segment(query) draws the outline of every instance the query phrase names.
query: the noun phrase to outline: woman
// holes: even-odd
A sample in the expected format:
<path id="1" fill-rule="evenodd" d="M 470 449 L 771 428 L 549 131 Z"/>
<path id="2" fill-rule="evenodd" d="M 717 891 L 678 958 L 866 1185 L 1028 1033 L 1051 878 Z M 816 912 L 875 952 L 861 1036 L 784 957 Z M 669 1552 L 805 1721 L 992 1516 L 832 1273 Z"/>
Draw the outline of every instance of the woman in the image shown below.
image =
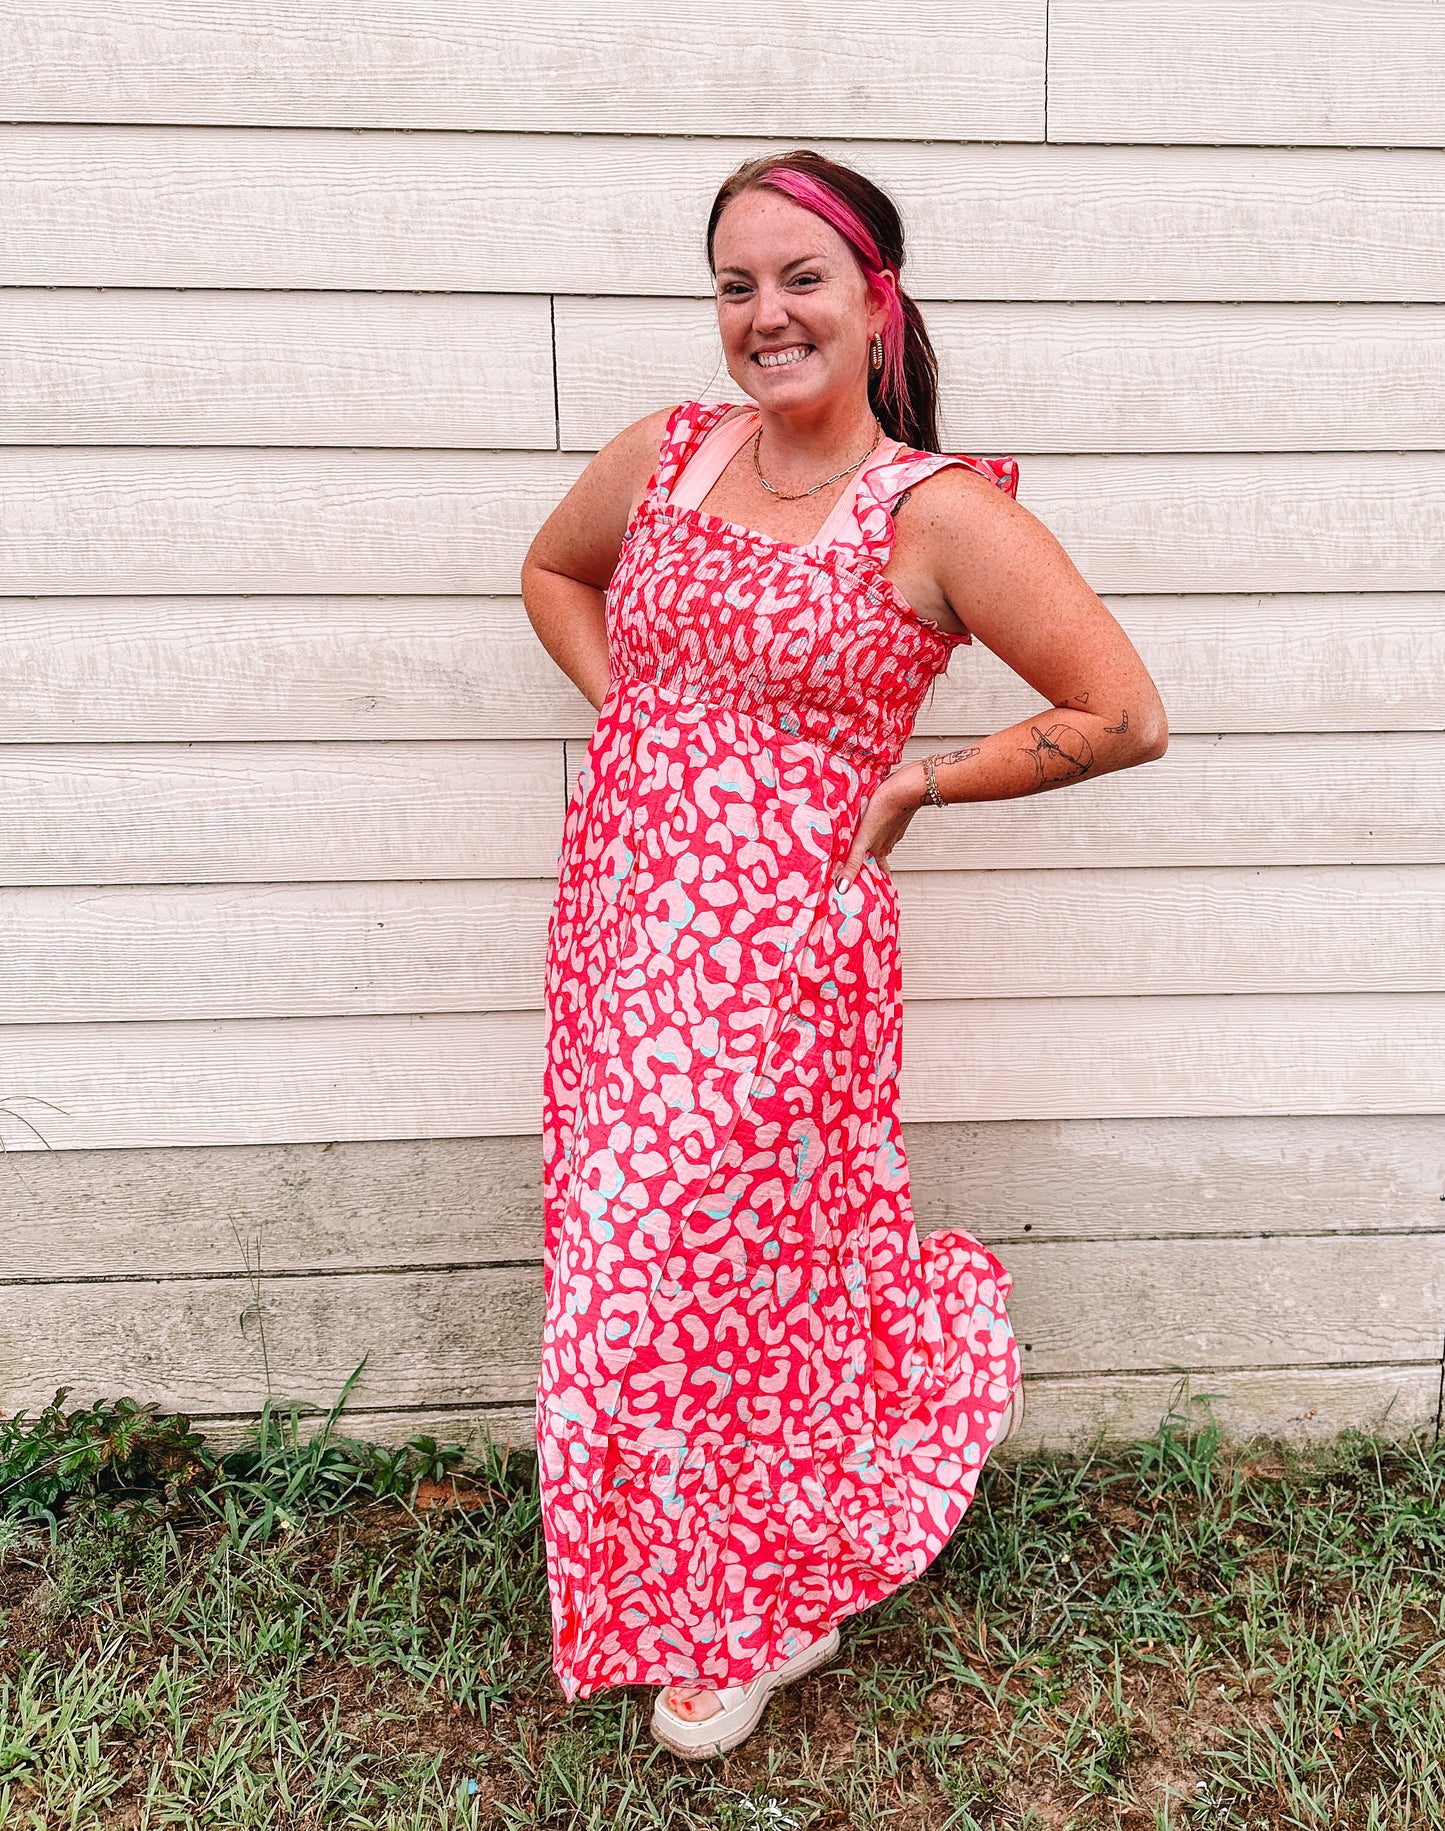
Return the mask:
<path id="1" fill-rule="evenodd" d="M 1025 795 L 1160 757 L 1168 734 L 1160 697 L 1127 637 L 1046 529 L 1015 502 L 1016 464 L 936 453 L 935 363 L 918 308 L 900 291 L 903 233 L 892 202 L 859 173 L 804 151 L 746 163 L 721 186 L 707 231 L 726 366 L 754 406 L 690 403 L 637 420 L 599 453 L 537 535 L 523 568 L 524 603 L 543 644 L 600 713 L 565 822 L 549 935 L 543 1127 L 546 1309 L 537 1429 L 558 1680 L 569 1700 L 615 1684 L 658 1685 L 653 1731 L 680 1754 L 715 1755 L 751 1732 L 771 1690 L 832 1656 L 839 1622 L 921 1574 L 969 1506 L 986 1454 L 1006 1429 L 1021 1375 L 1003 1264 L 960 1227 L 917 1238 L 895 1111 L 901 1028 L 896 895 L 886 860 L 920 808 Z M 946 755 L 899 763 L 921 699 L 954 650 L 977 635 L 1055 708 Z"/>

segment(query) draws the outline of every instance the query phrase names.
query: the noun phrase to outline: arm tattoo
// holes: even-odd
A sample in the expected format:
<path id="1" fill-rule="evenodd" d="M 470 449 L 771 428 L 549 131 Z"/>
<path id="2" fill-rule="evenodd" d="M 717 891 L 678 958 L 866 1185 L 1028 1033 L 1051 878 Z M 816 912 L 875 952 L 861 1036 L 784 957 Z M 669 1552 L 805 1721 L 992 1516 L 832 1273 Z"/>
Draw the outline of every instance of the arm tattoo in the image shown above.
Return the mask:
<path id="1" fill-rule="evenodd" d="M 1127 732 L 1129 723 L 1129 716 L 1126 708 L 1121 714 L 1121 723 L 1117 726 L 1105 728 L 1107 734 L 1122 734 Z"/>
<path id="2" fill-rule="evenodd" d="M 932 760 L 937 764 L 953 764 L 960 763 L 973 757 L 980 753 L 981 746 L 976 745 L 968 748 L 964 748 L 945 753 L 937 753 Z"/>
<path id="3" fill-rule="evenodd" d="M 1037 725 L 1031 726 L 1031 732 L 1036 741 L 1035 745 L 1023 748 L 1023 753 L 1033 758 L 1036 770 L 1036 786 L 1075 779 L 1088 772 L 1093 762 L 1092 749 L 1084 735 L 1071 725 L 1055 724 L 1042 731 Z"/>

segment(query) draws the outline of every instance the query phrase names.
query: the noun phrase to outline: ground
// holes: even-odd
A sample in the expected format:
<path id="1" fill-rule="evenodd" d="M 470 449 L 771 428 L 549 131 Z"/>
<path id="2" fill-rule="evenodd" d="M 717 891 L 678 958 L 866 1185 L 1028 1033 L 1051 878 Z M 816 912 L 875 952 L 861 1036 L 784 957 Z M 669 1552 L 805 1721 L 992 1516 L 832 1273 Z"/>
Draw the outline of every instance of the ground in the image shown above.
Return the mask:
<path id="1" fill-rule="evenodd" d="M 180 1428 L 149 1420 L 66 1479 L 37 1477 L 37 1426 L 0 1426 L 0 1827 L 18 1827 L 527 1827 L 821 1831 L 1212 1827 L 1424 1831 L 1445 1826 L 1445 1445 L 1427 1437 L 1392 1443 L 1349 1434 L 1322 1450 L 1222 1445 L 1200 1416 L 1166 1420 L 1153 1442 L 1105 1452 L 992 1461 L 964 1523 L 936 1565 L 886 1605 L 848 1621 L 838 1661 L 774 1698 L 756 1735 L 724 1761 L 691 1765 L 658 1748 L 647 1731 L 652 1692 L 628 1688 L 567 1708 L 554 1681 L 534 1474 L 526 1457 L 493 1449 L 474 1465 L 425 1439 L 399 1457 L 326 1436 L 218 1458 Z M 62 1463 L 68 1426 L 57 1408 L 46 1425 Z"/>

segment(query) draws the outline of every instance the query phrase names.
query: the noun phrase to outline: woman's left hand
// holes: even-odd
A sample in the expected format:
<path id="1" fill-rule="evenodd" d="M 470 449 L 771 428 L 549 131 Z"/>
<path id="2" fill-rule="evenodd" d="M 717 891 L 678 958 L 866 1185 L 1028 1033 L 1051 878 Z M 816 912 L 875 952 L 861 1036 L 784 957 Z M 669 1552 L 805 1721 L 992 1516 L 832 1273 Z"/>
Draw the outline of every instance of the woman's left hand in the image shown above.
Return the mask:
<path id="1" fill-rule="evenodd" d="M 834 874 L 835 887 L 841 890 L 850 887 L 869 853 L 888 876 L 892 876 L 886 860 L 918 809 L 923 791 L 923 770 L 919 763 L 909 763 L 899 767 L 881 782 L 866 806 L 853 836 L 848 854 Z"/>

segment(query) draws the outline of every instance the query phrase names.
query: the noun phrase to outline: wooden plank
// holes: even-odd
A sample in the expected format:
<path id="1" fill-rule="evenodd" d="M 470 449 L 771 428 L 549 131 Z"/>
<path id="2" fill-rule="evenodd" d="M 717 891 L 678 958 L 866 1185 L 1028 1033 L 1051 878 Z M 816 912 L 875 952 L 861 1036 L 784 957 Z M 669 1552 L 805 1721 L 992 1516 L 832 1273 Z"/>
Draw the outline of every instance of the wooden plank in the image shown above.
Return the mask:
<path id="1" fill-rule="evenodd" d="M 1445 1129 L 1429 1115 L 1248 1115 L 1200 1117 L 911 1123 L 903 1131 L 915 1212 L 921 1231 L 962 1223 L 993 1243 L 1027 1239 L 1114 1239 L 1134 1235 L 1168 1237 L 1196 1235 L 1428 1231 L 1445 1223 Z"/>
<path id="2" fill-rule="evenodd" d="M 527 1133 L 511 1137 L 423 1137 L 385 1140 L 45 1152 L 0 1157 L 0 1283 L 41 1275 L 54 1280 L 215 1274 L 443 1269 L 455 1265 L 541 1263 L 541 1140 Z"/>
<path id="3" fill-rule="evenodd" d="M 179 597 L 0 599 L 0 742 L 102 741 L 590 738 L 597 712 L 545 652 L 518 598 Z M 1437 730 L 1442 722 L 1436 682 L 1445 676 L 1445 593 L 1379 593 L 1280 596 L 1113 596 L 1107 600 L 1142 654 L 1168 707 L 1171 733 Z M 1044 709 L 1046 702 L 980 642 L 955 656 L 928 696 L 914 729 L 922 736 L 944 736 L 971 723 L 995 731 Z"/>
<path id="4" fill-rule="evenodd" d="M 1438 1367 L 1445 1328 L 1445 1257 L 1439 1232 L 1383 1237 L 1288 1238 L 1014 1244 L 1005 1259 L 1016 1280 L 1008 1308 L 1021 1347 L 1024 1375 L 1110 1371 L 1200 1371 L 1215 1367 L 1393 1362 Z"/>
<path id="5" fill-rule="evenodd" d="M 1434 0 L 1395 0 L 1387 7 L 1362 8 L 1351 0 L 1277 0 L 1263 8 L 1238 0 L 1053 0 L 1050 10 L 1049 140 L 1082 141 L 1439 147 L 1445 138 L 1440 72 L 1445 63 L 1445 16 Z"/>
<path id="6" fill-rule="evenodd" d="M 0 1025 L 0 1139 L 17 1151 L 523 1134 L 540 1129 L 543 1024 L 540 1012 Z M 1317 1113 L 1445 1113 L 1445 993 L 941 1000 L 907 1004 L 900 1100 L 903 1121 Z"/>
<path id="7" fill-rule="evenodd" d="M 1445 994 L 1320 993 L 936 1001 L 908 1006 L 900 1098 L 903 1118 L 934 1121 L 970 1118 L 1087 1118 L 1269 1113 L 1366 1113 L 1445 1111 Z"/>
<path id="8" fill-rule="evenodd" d="M 1093 1442 L 1128 1443 L 1150 1438 L 1173 1410 L 1187 1407 L 1196 1426 L 1210 1414 L 1201 1406 L 1188 1407 L 1189 1395 L 1213 1395 L 1210 1409 L 1226 1441 L 1236 1445 L 1261 1435 L 1300 1445 L 1326 1439 L 1349 1427 L 1400 1440 L 1420 1431 L 1433 1439 L 1438 1415 L 1440 1371 L 1434 1364 L 1398 1366 L 1379 1364 L 1334 1368 L 1213 1370 L 1184 1382 L 1170 1375 L 1116 1373 L 1028 1381 L 1024 1426 L 997 1454 L 1002 1463 L 1038 1449 L 1086 1450 Z M 515 1423 L 494 1428 L 519 1430 L 515 1442 L 531 1442 L 535 1431 L 535 1411 L 523 1411 Z"/>
<path id="9" fill-rule="evenodd" d="M 1042 876 L 1037 872 L 898 872 L 904 993 L 914 1001 L 956 997 L 1079 997 L 1103 994 L 1445 991 L 1445 865 L 1401 868 L 1176 867 L 1103 870 L 1089 867 Z"/>
<path id="10" fill-rule="evenodd" d="M 16 744 L 0 748 L 0 778 L 6 793 L 7 818 L 0 830 L 0 882 L 12 885 L 309 881 L 326 872 L 336 879 L 535 877 L 556 880 L 564 794 L 562 746 L 540 741 L 294 744 Z"/>
<path id="11" fill-rule="evenodd" d="M 0 1023 L 357 1015 L 541 1009 L 552 880 L 539 878 L 340 883 L 0 888 L 6 972 L 0 983 Z M 904 993 L 911 999 L 1357 991 L 1445 991 L 1445 866 L 1078 869 L 1059 872 L 898 872 Z"/>
<path id="12" fill-rule="evenodd" d="M 35 1153 L 7 1169 L 11 1194 L 0 1215 L 0 1281 L 35 1277 L 35 1228 L 46 1229 L 45 1277 L 52 1280 L 267 1271 L 415 1269 L 541 1259 L 540 1140 L 523 1136 L 258 1146 Z M 908 1126 L 904 1133 L 919 1233 L 962 1224 L 997 1248 L 1053 1240 L 1066 1243 L 1257 1234 L 1265 1221 L 1272 1235 L 1438 1231 L 1444 1161 L 1439 1124 L 1426 1115 L 1099 1121 L 1022 1121 Z"/>
<path id="13" fill-rule="evenodd" d="M 1117 1373 L 1029 1379 L 1025 1423 L 989 1460 L 1004 1464 L 1040 1448 L 1086 1452 L 1096 1440 L 1114 1446 L 1150 1438 L 1171 1411 L 1187 1406 L 1189 1394 L 1213 1395 L 1210 1408 L 1228 1443 L 1239 1445 L 1258 1435 L 1300 1444 L 1327 1438 L 1350 1426 L 1401 1439 L 1419 1431 L 1433 1438 L 1438 1410 L 1440 1371 L 1434 1366 L 1364 1365 L 1344 1368 L 1214 1370 L 1187 1380 L 1170 1375 Z M 396 1446 L 421 1430 L 479 1452 L 486 1437 L 525 1453 L 533 1450 L 536 1420 L 534 1404 L 513 1406 L 352 1410 L 349 1406 L 337 1428 L 364 1441 Z M 205 1439 L 219 1449 L 242 1442 L 248 1419 L 229 1415 L 203 1419 Z M 299 1436 L 307 1442 L 320 1426 L 320 1416 L 301 1420 Z M 1200 1404 L 1189 1411 L 1198 1424 L 1208 1414 Z"/>
<path id="14" fill-rule="evenodd" d="M 555 885 L 542 877 L 519 881 L 477 879 L 347 883 L 0 888 L 0 925 L 6 969 L 0 981 L 0 1023 L 481 1011 L 541 1009 L 547 926 Z"/>
<path id="15" fill-rule="evenodd" d="M 1441 862 L 1445 857 L 1445 813 L 1435 786 L 1445 755 L 1445 735 L 1356 734 L 1344 739 L 1328 735 L 1284 737 L 1246 735 L 1173 739 L 1165 755 L 1148 765 L 1010 801 L 956 804 L 938 810 L 935 822 L 916 817 L 891 857 L 899 869 L 1115 866 Z M 907 760 L 970 741 L 966 738 L 911 738 L 904 747 Z"/>
<path id="16" fill-rule="evenodd" d="M 1445 584 L 1445 523 L 1433 512 L 1445 491 L 1445 455 L 1385 453 L 1357 457 L 1335 454 L 1273 453 L 1257 455 L 1114 454 L 1083 457 L 1041 456 L 1021 460 L 1026 505 L 1048 525 L 1096 590 L 1140 592 L 1207 590 L 1211 592 L 1437 590 Z"/>
<path id="17" fill-rule="evenodd" d="M 1429 592 L 1269 596 L 1202 593 L 1186 597 L 1112 596 L 1105 600 L 1138 648 L 1167 706 L 1171 732 L 1341 732 L 1439 729 L 1442 721 L 1437 681 L 1445 677 L 1445 595 Z M 970 723 L 995 731 L 1043 709 L 1047 704 L 980 642 L 954 656 L 914 727 L 921 734 L 942 734 Z"/>
<path id="18" fill-rule="evenodd" d="M 0 599 L 0 741 L 482 739 L 591 736 L 597 713 L 543 648 L 518 598 L 400 596 L 381 598 L 307 596 Z"/>
<path id="19" fill-rule="evenodd" d="M 1037 303 L 981 300 L 930 304 L 924 316 L 940 363 L 942 449 L 970 451 L 1340 451 L 1437 449 L 1445 416 L 1445 341 L 1440 310 L 1429 306 L 1195 303 Z M 560 297 L 554 304 L 563 449 L 596 450 L 622 426 L 669 400 L 746 398 L 723 364 L 711 300 Z"/>
<path id="20" fill-rule="evenodd" d="M 219 445 L 555 448 L 555 427 L 549 302 L 546 297 L 460 293 L 447 296 L 372 292 L 43 291 L 15 288 L 0 292 L 0 440 L 14 444 Z"/>
<path id="21" fill-rule="evenodd" d="M 0 1028 L 0 1137 L 10 1151 L 329 1141 L 347 1138 L 400 1138 L 516 1135 L 539 1131 L 542 1037 L 539 1013 L 493 1013 L 390 1016 L 14 1025 Z"/>
<path id="22" fill-rule="evenodd" d="M 583 467 L 579 459 L 556 454 L 420 451 L 12 447 L 0 451 L 0 491 L 8 506 L 0 537 L 0 566 L 10 595 L 190 593 L 494 593 L 516 591 L 521 560 L 535 531 Z"/>
<path id="23" fill-rule="evenodd" d="M 201 1275 L 258 1269 L 266 1272 L 396 1270 L 541 1260 L 541 1138 L 513 1136 L 34 1152 L 0 1161 L 0 1280 Z M 1437 1233 L 1445 1222 L 1445 1130 L 1434 1115 L 1249 1116 L 1199 1118 L 908 1123 L 903 1130 L 913 1204 L 921 1234 L 961 1224 L 1000 1251 L 1017 1243 L 1230 1236 Z"/>
<path id="24" fill-rule="evenodd" d="M 539 9 L 520 0 L 413 0 L 400 12 L 375 0 L 348 0 L 343 23 L 327 0 L 252 0 L 221 10 L 169 12 L 145 0 L 120 0 L 100 14 L 80 0 L 25 0 L 12 20 L 0 66 L 0 99 L 9 120 L 252 123 L 620 133 L 794 134 L 804 105 L 811 135 L 849 133 L 878 138 L 1042 139 L 1045 0 L 983 0 L 963 15 L 944 0 L 916 0 L 881 29 L 877 14 L 856 0 L 798 0 L 780 33 L 777 11 L 758 0 L 736 0 L 724 13 L 682 0 L 623 0 L 600 12 L 573 0 Z"/>
<path id="25" fill-rule="evenodd" d="M 351 1399 L 357 1409 L 411 1402 L 513 1403 L 535 1390 L 542 1320 L 541 1267 L 248 1280 L 245 1276 L 47 1286 L 15 1285 L 0 1289 L 0 1408 L 8 1412 L 44 1405 L 61 1382 L 72 1387 L 71 1405 L 96 1392 L 142 1396 L 188 1414 L 258 1409 L 269 1393 L 274 1399 L 330 1406 L 363 1356 L 368 1361 Z"/>
<path id="26" fill-rule="evenodd" d="M 333 131 L 284 128 L 28 125 L 0 129 L 0 216 L 6 223 L 9 284 L 473 291 L 482 275 L 489 291 L 712 296 L 702 241 L 717 185 L 740 161 L 770 148 L 759 139 Z M 904 283 L 918 299 L 1445 301 L 1445 151 L 1166 146 L 1049 146 L 827 140 L 813 144 L 863 171 L 895 195 L 907 218 L 910 254 Z"/>
<path id="27" fill-rule="evenodd" d="M 566 768 L 578 769 L 586 746 L 569 745 L 566 766 L 555 741 L 439 742 L 11 745 L 0 747 L 7 820 L 0 827 L 0 885 L 295 882 L 495 877 L 557 879 Z M 1010 801 L 952 805 L 930 821 L 916 817 L 891 859 L 897 871 L 1264 864 L 1434 864 L 1445 861 L 1445 835 L 1436 784 L 1445 761 L 1445 734 L 1355 734 L 1349 737 L 1175 738 L 1165 756 L 1149 766 Z M 940 741 L 915 738 L 904 748 L 912 758 Z"/>
<path id="28" fill-rule="evenodd" d="M 199 1413 L 256 1408 L 265 1396 L 328 1405 L 364 1355 L 368 1360 L 351 1401 L 359 1408 L 412 1404 L 521 1402 L 534 1390 L 543 1316 L 540 1266 L 292 1277 L 223 1277 L 9 1285 L 0 1290 L 0 1404 L 8 1411 L 44 1403 L 62 1380 L 76 1391 L 143 1392 L 168 1407 Z M 1006 1260 L 1015 1280 L 1008 1310 L 1020 1343 L 1025 1377 L 1084 1373 L 1207 1374 L 1217 1368 L 1340 1368 L 1363 1362 L 1438 1370 L 1445 1301 L 1438 1236 L 1344 1237 L 1329 1240 L 1246 1240 L 1014 1246 Z"/>
<path id="29" fill-rule="evenodd" d="M 255 593 L 496 593 L 513 591 L 530 537 L 583 469 L 580 455 L 341 450 L 9 447 L 0 450 L 0 490 L 8 510 L 0 535 L 0 564 L 9 596 Z M 1435 512 L 1445 492 L 1445 454 L 1374 453 L 1367 458 L 1329 454 L 1020 456 L 1024 505 L 1051 529 L 1096 592 L 1308 592 L 1437 591 L 1445 587 L 1445 520 Z"/>

